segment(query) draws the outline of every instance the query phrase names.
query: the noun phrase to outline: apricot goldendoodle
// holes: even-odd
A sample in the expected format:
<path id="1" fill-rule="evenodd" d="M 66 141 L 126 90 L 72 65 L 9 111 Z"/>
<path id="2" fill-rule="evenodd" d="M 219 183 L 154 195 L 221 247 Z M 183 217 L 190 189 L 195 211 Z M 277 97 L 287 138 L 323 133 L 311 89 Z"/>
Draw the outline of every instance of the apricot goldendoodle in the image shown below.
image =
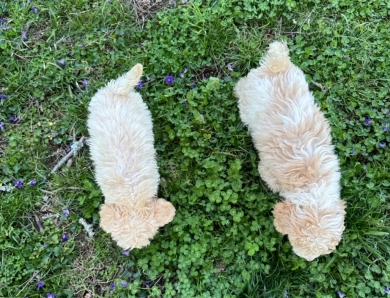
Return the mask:
<path id="1" fill-rule="evenodd" d="M 90 136 L 89 141 L 91 156 L 95 169 L 95 177 L 105 197 L 105 203 L 101 206 L 100 215 L 100 225 L 102 229 L 109 233 L 119 246 L 125 249 L 141 248 L 147 245 L 157 232 L 158 228 L 170 222 L 174 218 L 175 210 L 171 203 L 163 199 L 156 199 L 159 181 L 158 167 L 155 158 L 154 138 L 151 114 L 140 95 L 133 90 L 141 78 L 143 68 L 141 64 L 137 64 L 130 71 L 119 78 L 110 82 L 96 93 L 89 104 L 88 128 Z"/>
<path id="2" fill-rule="evenodd" d="M 344 230 L 345 202 L 340 200 L 340 173 L 338 160 L 331 142 L 330 127 L 323 114 L 315 103 L 314 98 L 308 87 L 304 73 L 290 61 L 287 44 L 280 42 L 272 42 L 259 67 L 251 70 L 247 76 L 241 79 L 234 88 L 234 92 L 237 97 L 241 120 L 248 126 L 260 159 L 259 170 L 261 177 L 274 192 L 279 192 L 284 200 L 276 204 L 273 211 L 275 228 L 280 232 L 287 235 L 295 253 L 309 261 L 321 255 L 331 253 L 340 241 Z"/>

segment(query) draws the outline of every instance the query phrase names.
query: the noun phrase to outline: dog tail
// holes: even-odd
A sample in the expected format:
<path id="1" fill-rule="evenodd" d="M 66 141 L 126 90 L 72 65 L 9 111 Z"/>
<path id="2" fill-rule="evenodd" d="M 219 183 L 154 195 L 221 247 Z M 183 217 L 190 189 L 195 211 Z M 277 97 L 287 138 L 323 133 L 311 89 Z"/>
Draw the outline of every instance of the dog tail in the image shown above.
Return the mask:
<path id="1" fill-rule="evenodd" d="M 283 72 L 287 71 L 292 65 L 289 55 L 289 50 L 285 42 L 275 41 L 270 44 L 267 52 L 260 62 L 260 66 L 259 70 L 266 75 L 276 75 Z"/>
<path id="2" fill-rule="evenodd" d="M 109 85 L 113 90 L 114 93 L 120 95 L 128 95 L 130 91 L 132 91 L 134 88 L 139 82 L 142 75 L 143 70 L 143 66 L 140 64 L 136 64 L 132 69 L 117 79 L 110 82 Z"/>

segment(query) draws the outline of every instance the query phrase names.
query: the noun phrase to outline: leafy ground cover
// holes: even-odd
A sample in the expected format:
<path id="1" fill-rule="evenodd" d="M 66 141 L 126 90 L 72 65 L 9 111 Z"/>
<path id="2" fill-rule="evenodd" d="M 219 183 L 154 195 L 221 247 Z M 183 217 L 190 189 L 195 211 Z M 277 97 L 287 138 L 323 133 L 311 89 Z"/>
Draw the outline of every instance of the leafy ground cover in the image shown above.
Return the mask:
<path id="1" fill-rule="evenodd" d="M 302 3 L 292 0 L 244 1 L 232 0 L 180 2 L 173 8 L 167 8 L 145 20 L 129 1 L 107 0 L 21 1 L 0 1 L 0 180 L 2 189 L 0 203 L 0 297 L 9 297 L 192 297 L 345 297 L 385 297 L 390 291 L 389 191 L 390 187 L 390 99 L 389 90 L 390 4 L 386 1 L 329 1 L 309 0 Z M 292 60 L 304 70 L 317 101 L 331 123 L 333 140 L 342 166 L 342 198 L 348 202 L 345 234 L 335 253 L 307 262 L 293 254 L 289 242 L 274 230 L 271 210 L 279 197 L 268 190 L 257 173 L 257 156 L 246 128 L 241 123 L 232 89 L 237 79 L 256 66 L 268 43 L 275 39 L 285 39 L 289 44 Z M 83 148 L 71 165 L 65 166 L 55 174 L 50 174 L 51 169 L 67 152 L 74 141 L 86 135 L 86 108 L 92 95 L 108 81 L 129 69 L 137 62 L 144 64 L 144 77 L 139 89 L 153 114 L 156 145 L 161 177 L 160 196 L 172 201 L 178 211 L 174 221 L 162 229 L 146 249 L 122 252 L 98 226 L 98 207 L 104 200 L 94 180 L 87 147 Z M 81 218 L 92 224 L 95 234 L 90 238 L 80 222 Z"/>

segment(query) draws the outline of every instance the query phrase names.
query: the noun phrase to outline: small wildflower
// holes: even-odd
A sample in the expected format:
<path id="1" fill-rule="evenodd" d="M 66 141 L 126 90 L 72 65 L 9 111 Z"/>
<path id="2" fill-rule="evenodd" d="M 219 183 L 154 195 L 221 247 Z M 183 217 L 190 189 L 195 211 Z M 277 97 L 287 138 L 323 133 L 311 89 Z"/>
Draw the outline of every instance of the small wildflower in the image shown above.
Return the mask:
<path id="1" fill-rule="evenodd" d="M 182 104 L 183 108 L 184 107 L 187 105 L 187 101 L 184 101 Z"/>
<path id="2" fill-rule="evenodd" d="M 151 287 L 153 285 L 153 281 L 147 281 L 142 284 L 145 285 L 147 287 Z"/>
<path id="3" fill-rule="evenodd" d="M 5 19 L 4 18 L 0 18 L 0 24 L 1 24 L 5 23 Z"/>
<path id="4" fill-rule="evenodd" d="M 84 78 L 82 81 L 81 87 L 85 88 L 87 86 L 88 82 L 88 80 Z"/>
<path id="5" fill-rule="evenodd" d="M 0 94 L 0 99 L 6 99 L 9 97 L 5 94 Z"/>
<path id="6" fill-rule="evenodd" d="M 41 249 L 45 249 L 46 247 L 43 243 L 40 247 Z"/>
<path id="7" fill-rule="evenodd" d="M 58 60 L 56 61 L 59 66 L 64 67 L 66 66 L 66 61 L 62 60 Z"/>
<path id="8" fill-rule="evenodd" d="M 387 145 L 386 144 L 384 141 L 383 143 L 379 143 L 379 145 L 382 149 L 383 148 Z"/>
<path id="9" fill-rule="evenodd" d="M 196 84 L 195 83 L 191 85 L 192 90 L 193 89 L 196 88 Z"/>
<path id="10" fill-rule="evenodd" d="M 371 122 L 371 118 L 366 118 L 365 121 L 366 126 L 370 126 Z"/>
<path id="11" fill-rule="evenodd" d="M 0 122 L 0 130 L 5 130 L 5 123 L 4 122 Z"/>
<path id="12" fill-rule="evenodd" d="M 136 87 L 139 89 L 141 89 L 143 86 L 143 81 L 140 81 L 138 82 Z"/>
<path id="13" fill-rule="evenodd" d="M 126 282 L 122 282 L 124 281 L 120 282 L 120 284 L 122 287 L 126 287 L 127 286 Z"/>
<path id="14" fill-rule="evenodd" d="M 184 70 L 184 73 L 187 73 L 188 71 L 188 69 L 186 67 Z"/>
<path id="15" fill-rule="evenodd" d="M 19 189 L 21 189 L 23 184 L 22 181 L 18 180 L 15 180 L 14 182 L 13 180 L 13 184 Z"/>
<path id="16" fill-rule="evenodd" d="M 181 78 L 185 77 L 184 76 L 184 73 L 180 73 L 179 76 Z"/>
<path id="17" fill-rule="evenodd" d="M 388 294 L 390 293 L 390 290 L 386 285 L 385 289 L 385 293 Z"/>
<path id="18" fill-rule="evenodd" d="M 71 145 L 68 145 L 65 150 L 66 152 L 67 153 L 68 153 L 72 150 Z"/>
<path id="19" fill-rule="evenodd" d="M 22 37 L 22 40 L 27 40 L 27 34 L 26 36 L 27 32 L 26 31 L 22 31 L 21 33 Z"/>
<path id="20" fill-rule="evenodd" d="M 353 153 L 354 155 L 356 151 L 353 149 L 349 152 L 353 155 Z"/>
<path id="21" fill-rule="evenodd" d="M 124 250 L 122 253 L 122 254 L 127 256 L 127 254 L 128 256 L 131 250 L 129 248 L 128 250 Z"/>
<path id="22" fill-rule="evenodd" d="M 70 215 L 70 214 L 69 210 L 65 208 L 65 209 L 62 210 L 62 214 L 63 213 L 65 217 L 69 217 Z"/>
<path id="23" fill-rule="evenodd" d="M 40 281 L 39 281 L 37 285 L 37 290 L 41 290 L 39 289 L 41 288 L 45 285 L 44 282 Z"/>
<path id="24" fill-rule="evenodd" d="M 32 1 L 34 0 L 29 0 L 30 3 L 34 2 Z"/>
<path id="25" fill-rule="evenodd" d="M 36 186 L 37 183 L 35 179 L 34 179 L 32 180 L 31 180 L 29 184 L 32 186 Z"/>
<path id="26" fill-rule="evenodd" d="M 20 120 L 18 116 L 12 116 L 9 118 L 9 122 L 12 123 L 16 123 L 20 121 L 18 120 Z"/>
<path id="27" fill-rule="evenodd" d="M 116 284 L 114 283 L 110 285 L 110 290 L 114 290 L 116 288 Z"/>
<path id="28" fill-rule="evenodd" d="M 31 9 L 34 13 L 38 13 L 38 9 L 34 6 L 32 6 Z"/>
<path id="29" fill-rule="evenodd" d="M 47 294 L 46 292 L 47 298 L 55 298 L 56 294 L 48 292 Z"/>
<path id="30" fill-rule="evenodd" d="M 341 298 L 346 296 L 347 295 L 339 291 L 337 293 L 340 298 Z"/>
<path id="31" fill-rule="evenodd" d="M 165 81 L 166 84 L 170 85 L 174 83 L 174 79 L 173 75 L 168 75 L 170 76 L 166 76 Z"/>
<path id="32" fill-rule="evenodd" d="M 389 131 L 389 127 L 385 126 L 384 127 L 383 125 L 382 130 L 386 132 Z"/>
<path id="33" fill-rule="evenodd" d="M 69 239 L 69 235 L 68 234 L 64 234 L 62 238 L 61 237 L 61 242 L 65 242 Z"/>
<path id="34" fill-rule="evenodd" d="M 233 70 L 232 63 L 228 63 L 230 64 L 227 64 L 227 67 L 229 71 L 232 71 Z"/>
<path id="35" fill-rule="evenodd" d="M 283 293 L 285 298 L 289 298 L 289 296 L 287 290 L 285 290 L 284 293 Z"/>

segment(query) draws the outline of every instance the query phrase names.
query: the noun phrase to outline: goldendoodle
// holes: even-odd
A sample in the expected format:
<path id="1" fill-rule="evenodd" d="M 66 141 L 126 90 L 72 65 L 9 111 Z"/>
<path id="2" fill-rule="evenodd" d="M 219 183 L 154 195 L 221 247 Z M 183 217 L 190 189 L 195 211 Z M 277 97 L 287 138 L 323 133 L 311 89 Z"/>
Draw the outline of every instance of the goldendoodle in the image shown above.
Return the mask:
<path id="1" fill-rule="evenodd" d="M 116 80 L 112 81 L 94 95 L 89 105 L 88 129 L 90 135 L 89 142 L 91 154 L 95 169 L 95 177 L 105 197 L 105 203 L 101 206 L 100 215 L 100 225 L 102 229 L 111 234 L 113 239 L 124 249 L 140 248 L 148 245 L 156 233 L 159 227 L 163 226 L 173 220 L 175 213 L 175 209 L 171 203 L 163 199 L 156 199 L 159 181 L 159 176 L 157 164 L 155 157 L 154 139 L 151 113 L 142 99 L 140 94 L 133 90 L 141 78 L 143 68 L 141 64 L 137 64 L 128 72 Z"/>
<path id="2" fill-rule="evenodd" d="M 260 161 L 258 169 L 262 178 L 274 192 L 279 192 L 284 200 L 276 204 L 273 211 L 275 228 L 280 232 L 287 235 L 295 253 L 309 261 L 321 255 L 331 253 L 340 241 L 344 230 L 345 202 L 340 200 L 340 176 L 339 163 L 331 141 L 330 125 L 316 104 L 313 95 L 309 90 L 304 73 L 290 61 L 288 46 L 282 42 L 272 42 L 259 67 L 251 70 L 245 78 L 240 79 L 234 89 L 238 102 L 241 119 L 248 127 L 259 154 Z"/>

